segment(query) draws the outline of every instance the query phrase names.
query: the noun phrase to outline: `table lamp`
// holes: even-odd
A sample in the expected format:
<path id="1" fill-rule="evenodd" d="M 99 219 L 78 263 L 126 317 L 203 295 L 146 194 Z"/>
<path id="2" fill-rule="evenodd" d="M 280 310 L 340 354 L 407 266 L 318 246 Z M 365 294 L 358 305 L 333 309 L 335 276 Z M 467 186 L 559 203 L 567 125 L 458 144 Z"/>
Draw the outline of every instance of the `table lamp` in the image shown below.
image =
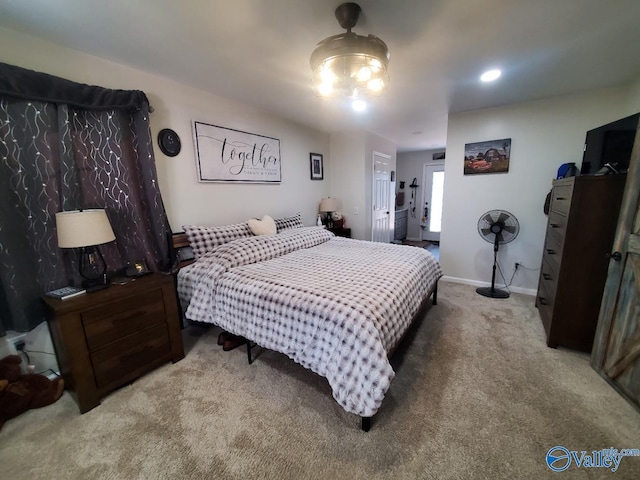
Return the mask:
<path id="1" fill-rule="evenodd" d="M 88 209 L 90 210 L 66 211 L 56 213 L 56 220 L 58 244 L 59 248 L 79 248 L 79 273 L 83 279 L 82 286 L 89 291 L 99 290 L 108 286 L 106 273 L 107 269 L 106 262 L 97 246 L 116 240 L 105 210 L 101 209 Z"/>
<path id="2" fill-rule="evenodd" d="M 325 222 L 328 228 L 333 228 L 333 223 L 331 213 L 337 211 L 338 207 L 338 201 L 334 198 L 330 197 L 326 197 L 321 199 L 320 207 L 320 211 L 326 213 L 326 218 Z"/>

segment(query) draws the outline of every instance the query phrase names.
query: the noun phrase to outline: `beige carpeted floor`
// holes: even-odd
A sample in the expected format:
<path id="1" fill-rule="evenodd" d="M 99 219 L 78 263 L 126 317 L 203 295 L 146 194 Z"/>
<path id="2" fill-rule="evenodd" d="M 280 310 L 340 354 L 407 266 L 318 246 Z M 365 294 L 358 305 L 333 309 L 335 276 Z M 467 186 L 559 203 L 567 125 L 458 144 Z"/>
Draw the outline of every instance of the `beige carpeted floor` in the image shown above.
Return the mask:
<path id="1" fill-rule="evenodd" d="M 247 364 L 244 348 L 225 353 L 215 344 L 219 329 L 190 328 L 184 332 L 187 355 L 180 363 L 167 365 L 108 396 L 99 407 L 81 416 L 68 393 L 54 405 L 30 412 L 8 422 L 0 433 L 0 477 L 8 479 L 304 479 L 594 479 L 599 478 L 640 479 L 640 457 L 623 457 L 618 471 L 573 466 L 561 473 L 550 472 L 545 462 L 546 452 L 555 445 L 589 452 L 605 448 L 640 448 L 640 415 L 590 368 L 588 355 L 546 347 L 539 317 L 531 297 L 515 294 L 506 300 L 493 300 L 477 295 L 473 287 L 440 282 L 439 305 L 430 308 L 408 344 L 393 360 L 397 375 L 369 433 L 359 430 L 359 418 L 343 411 L 332 398 L 326 381 L 274 352 L 263 352 L 253 366 Z"/>

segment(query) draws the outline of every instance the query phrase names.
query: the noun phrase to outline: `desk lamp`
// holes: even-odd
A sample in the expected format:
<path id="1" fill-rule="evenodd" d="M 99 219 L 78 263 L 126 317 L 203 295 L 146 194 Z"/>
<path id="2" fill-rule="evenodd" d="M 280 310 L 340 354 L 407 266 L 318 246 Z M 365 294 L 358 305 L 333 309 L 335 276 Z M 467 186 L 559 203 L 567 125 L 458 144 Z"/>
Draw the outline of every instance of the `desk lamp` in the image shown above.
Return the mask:
<path id="1" fill-rule="evenodd" d="M 330 214 L 338 210 L 338 203 L 336 199 L 331 197 L 326 197 L 322 199 L 320 205 L 320 211 L 326 213 L 326 218 L 325 222 L 328 229 L 333 227 L 333 220 Z"/>
<path id="2" fill-rule="evenodd" d="M 56 213 L 56 220 L 58 243 L 59 248 L 72 248 L 79 249 L 79 273 L 83 279 L 82 286 L 89 291 L 99 290 L 107 287 L 107 266 L 98 246 L 115 240 L 115 236 L 104 209 L 89 209 L 89 210 L 67 211 Z"/>

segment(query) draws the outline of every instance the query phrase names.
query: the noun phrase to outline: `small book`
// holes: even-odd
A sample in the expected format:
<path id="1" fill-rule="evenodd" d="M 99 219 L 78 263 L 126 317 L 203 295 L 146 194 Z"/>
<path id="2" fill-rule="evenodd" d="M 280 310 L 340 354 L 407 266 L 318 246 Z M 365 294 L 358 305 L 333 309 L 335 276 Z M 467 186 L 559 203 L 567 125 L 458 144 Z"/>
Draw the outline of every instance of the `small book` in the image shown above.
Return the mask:
<path id="1" fill-rule="evenodd" d="M 46 295 L 55 298 L 59 299 L 64 300 L 78 296 L 86 293 L 85 289 L 75 287 L 67 286 L 69 287 L 64 287 L 51 291 L 47 292 Z"/>

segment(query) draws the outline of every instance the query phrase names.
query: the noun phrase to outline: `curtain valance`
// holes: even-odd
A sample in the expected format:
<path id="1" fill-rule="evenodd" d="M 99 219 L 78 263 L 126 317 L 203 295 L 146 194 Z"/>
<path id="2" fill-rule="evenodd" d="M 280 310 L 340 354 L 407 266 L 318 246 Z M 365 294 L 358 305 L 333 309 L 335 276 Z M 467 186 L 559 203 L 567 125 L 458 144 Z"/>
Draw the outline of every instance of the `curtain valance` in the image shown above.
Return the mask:
<path id="1" fill-rule="evenodd" d="M 0 63 L 0 94 L 26 100 L 33 100 L 57 104 L 64 104 L 89 110 L 112 110 L 116 109 L 139 110 L 143 104 L 150 104 L 144 92 L 137 90 L 114 90 L 101 87 L 82 84 L 58 77 L 3 63 Z"/>

